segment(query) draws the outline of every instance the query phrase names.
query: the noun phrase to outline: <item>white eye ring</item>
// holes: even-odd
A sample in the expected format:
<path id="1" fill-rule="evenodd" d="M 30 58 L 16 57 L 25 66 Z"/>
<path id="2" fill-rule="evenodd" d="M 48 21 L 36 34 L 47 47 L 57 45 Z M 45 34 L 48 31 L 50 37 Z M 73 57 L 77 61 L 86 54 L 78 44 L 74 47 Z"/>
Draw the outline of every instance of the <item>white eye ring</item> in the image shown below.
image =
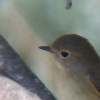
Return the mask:
<path id="1" fill-rule="evenodd" d="M 61 56 L 64 58 L 70 57 L 68 56 L 70 55 L 68 51 L 61 51 Z"/>

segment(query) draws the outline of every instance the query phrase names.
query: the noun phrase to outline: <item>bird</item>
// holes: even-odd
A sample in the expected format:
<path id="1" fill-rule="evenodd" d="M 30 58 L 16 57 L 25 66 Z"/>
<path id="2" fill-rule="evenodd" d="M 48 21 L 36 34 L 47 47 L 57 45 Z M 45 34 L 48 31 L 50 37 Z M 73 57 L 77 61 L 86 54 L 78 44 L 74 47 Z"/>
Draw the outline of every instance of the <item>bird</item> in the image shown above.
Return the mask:
<path id="1" fill-rule="evenodd" d="M 40 49 L 50 52 L 53 56 L 55 60 L 56 65 L 55 68 L 54 75 L 54 79 L 56 95 L 58 99 L 59 100 L 100 100 L 100 58 L 98 54 L 97 53 L 94 48 L 88 40 L 88 39 L 80 35 L 74 34 L 66 34 L 68 35 L 64 35 L 58 38 L 51 44 L 47 46 L 39 46 Z"/>

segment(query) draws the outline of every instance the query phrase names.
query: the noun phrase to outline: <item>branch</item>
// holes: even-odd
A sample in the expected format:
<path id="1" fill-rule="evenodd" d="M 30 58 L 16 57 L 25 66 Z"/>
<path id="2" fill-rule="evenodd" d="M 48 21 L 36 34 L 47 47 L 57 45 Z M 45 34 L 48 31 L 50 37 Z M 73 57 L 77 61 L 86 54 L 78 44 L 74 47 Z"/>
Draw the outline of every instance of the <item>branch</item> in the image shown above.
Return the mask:
<path id="1" fill-rule="evenodd" d="M 55 98 L 39 79 L 37 77 L 29 68 L 19 56 L 14 50 L 0 34 L 0 75 L 3 76 L 7 77 L 18 83 L 29 91 L 36 94 L 43 100 L 56 100 Z"/>
<path id="2" fill-rule="evenodd" d="M 13 81 L 8 78 L 1 76 L 0 77 L 0 100 L 42 100 L 38 97 L 39 96 L 34 93 L 32 93 L 28 91 L 20 85 Z"/>

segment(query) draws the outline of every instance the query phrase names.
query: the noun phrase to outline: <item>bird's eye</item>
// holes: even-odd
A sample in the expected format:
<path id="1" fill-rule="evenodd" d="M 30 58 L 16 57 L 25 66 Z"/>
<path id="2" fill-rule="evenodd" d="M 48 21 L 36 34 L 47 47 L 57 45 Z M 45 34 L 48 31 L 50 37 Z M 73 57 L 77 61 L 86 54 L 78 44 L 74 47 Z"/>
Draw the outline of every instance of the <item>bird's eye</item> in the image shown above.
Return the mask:
<path id="1" fill-rule="evenodd" d="M 63 51 L 62 50 L 61 55 L 63 58 L 67 58 L 69 56 L 69 52 L 65 51 Z"/>

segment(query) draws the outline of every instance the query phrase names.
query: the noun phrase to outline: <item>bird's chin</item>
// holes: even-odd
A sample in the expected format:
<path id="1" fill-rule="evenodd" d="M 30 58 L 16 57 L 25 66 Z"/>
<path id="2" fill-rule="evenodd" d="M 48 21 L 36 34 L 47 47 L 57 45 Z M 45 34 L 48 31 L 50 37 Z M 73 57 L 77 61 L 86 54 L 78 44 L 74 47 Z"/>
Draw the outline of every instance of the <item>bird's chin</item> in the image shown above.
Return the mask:
<path id="1" fill-rule="evenodd" d="M 66 66 L 65 68 L 59 61 L 56 61 L 56 68 L 60 69 L 61 70 L 65 70 Z"/>
<path id="2" fill-rule="evenodd" d="M 65 66 L 58 61 L 56 61 L 56 67 L 57 69 L 66 71 L 71 70 L 69 67 Z"/>

